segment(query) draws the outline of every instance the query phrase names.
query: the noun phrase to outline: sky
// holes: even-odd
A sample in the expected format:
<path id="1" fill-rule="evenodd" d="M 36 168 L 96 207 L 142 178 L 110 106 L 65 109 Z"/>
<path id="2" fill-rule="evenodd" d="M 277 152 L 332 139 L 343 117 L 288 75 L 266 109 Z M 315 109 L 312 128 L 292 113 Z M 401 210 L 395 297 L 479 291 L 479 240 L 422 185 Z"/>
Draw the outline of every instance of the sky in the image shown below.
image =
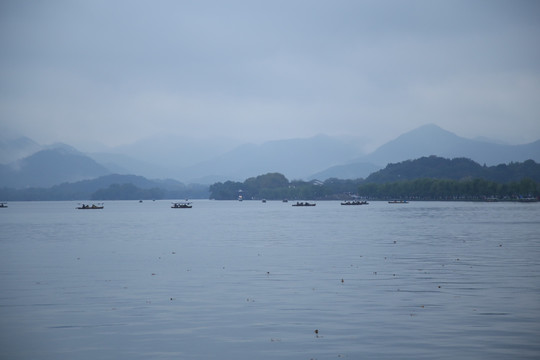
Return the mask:
<path id="1" fill-rule="evenodd" d="M 280 0 L 264 1 L 100 0 L 0 1 L 0 131 L 22 134 L 44 144 L 56 142 L 117 146 L 158 135 L 198 138 L 226 137 L 248 142 L 307 137 L 322 134 L 363 138 L 375 147 L 421 125 L 432 123 L 466 138 L 481 136 L 516 144 L 540 140 L 540 1 L 457 0 L 361 1 Z"/>

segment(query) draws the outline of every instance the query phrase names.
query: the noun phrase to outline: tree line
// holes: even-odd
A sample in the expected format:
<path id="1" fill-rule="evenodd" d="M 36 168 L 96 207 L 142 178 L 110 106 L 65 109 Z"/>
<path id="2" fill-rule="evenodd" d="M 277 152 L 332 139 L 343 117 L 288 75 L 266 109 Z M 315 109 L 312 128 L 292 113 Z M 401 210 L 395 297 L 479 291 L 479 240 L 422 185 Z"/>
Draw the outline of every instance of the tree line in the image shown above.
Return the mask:
<path id="1" fill-rule="evenodd" d="M 408 180 L 386 183 L 368 183 L 360 185 L 358 189 L 358 195 L 364 198 L 385 200 L 390 199 L 423 200 L 480 200 L 493 199 L 504 200 L 518 200 L 524 198 L 536 198 L 540 197 L 540 182 L 536 182 L 529 178 L 525 178 L 517 182 L 503 183 L 499 183 L 482 179 L 470 179 L 458 180 L 421 178 L 423 179 Z"/>
<path id="2" fill-rule="evenodd" d="M 256 199 L 279 200 L 287 199 L 291 200 L 310 199 L 338 199 L 351 197 L 346 194 L 352 194 L 357 192 L 358 186 L 362 180 L 348 180 L 330 179 L 323 182 L 317 181 L 303 181 L 299 180 L 289 181 L 283 174 L 277 173 L 269 173 L 246 179 L 244 182 L 239 182 L 229 181 L 216 183 L 210 186 L 210 198 L 217 200 L 230 200 L 237 199 L 240 195 L 244 199 Z"/>

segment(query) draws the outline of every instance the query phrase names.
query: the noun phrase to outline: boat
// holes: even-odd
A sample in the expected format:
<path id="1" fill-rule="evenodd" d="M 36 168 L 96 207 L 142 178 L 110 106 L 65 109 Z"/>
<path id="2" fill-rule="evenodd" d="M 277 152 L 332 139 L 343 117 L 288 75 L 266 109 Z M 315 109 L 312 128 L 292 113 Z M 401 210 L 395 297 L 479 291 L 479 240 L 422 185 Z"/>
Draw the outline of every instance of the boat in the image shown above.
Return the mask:
<path id="1" fill-rule="evenodd" d="M 282 202 L 287 203 L 288 201 L 288 199 L 283 199 Z"/>
<path id="2" fill-rule="evenodd" d="M 537 202 L 538 200 L 538 199 L 534 197 L 522 197 L 517 200 L 520 202 L 526 203 Z"/>
<path id="3" fill-rule="evenodd" d="M 175 203 L 172 203 L 171 209 L 172 208 L 192 208 L 191 202 L 179 202 Z"/>
<path id="4" fill-rule="evenodd" d="M 316 206 L 316 204 L 315 203 L 303 202 L 296 202 L 298 203 L 291 205 L 294 206 Z"/>
<path id="5" fill-rule="evenodd" d="M 76 208 L 78 209 L 103 209 L 104 207 L 103 203 L 99 203 L 98 205 L 94 204 L 90 205 L 84 204 L 80 204 L 82 205 Z"/>
<path id="6" fill-rule="evenodd" d="M 353 201 L 349 201 L 341 202 L 341 205 L 366 205 L 370 204 L 366 201 L 362 201 L 357 200 Z"/>
<path id="7" fill-rule="evenodd" d="M 408 204 L 408 201 L 404 200 L 391 200 L 393 201 L 388 201 L 389 204 Z"/>
<path id="8" fill-rule="evenodd" d="M 8 207 L 7 203 L 2 202 L 1 204 L 0 202 L 0 208 L 7 208 Z"/>
<path id="9" fill-rule="evenodd" d="M 262 199 L 262 203 L 266 203 L 266 199 Z"/>

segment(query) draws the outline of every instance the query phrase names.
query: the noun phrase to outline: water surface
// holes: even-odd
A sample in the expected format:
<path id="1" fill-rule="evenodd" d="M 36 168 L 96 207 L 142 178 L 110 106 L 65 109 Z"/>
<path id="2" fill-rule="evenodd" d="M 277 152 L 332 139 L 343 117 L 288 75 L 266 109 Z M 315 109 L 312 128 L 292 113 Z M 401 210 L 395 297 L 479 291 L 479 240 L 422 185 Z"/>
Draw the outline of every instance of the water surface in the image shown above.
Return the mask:
<path id="1" fill-rule="evenodd" d="M 376 202 L 363 206 L 340 206 L 339 202 L 318 202 L 316 207 L 299 208 L 280 202 L 195 201 L 192 209 L 170 209 L 170 201 L 106 202 L 103 210 L 75 210 L 76 202 L 15 202 L 0 211 L 0 359 L 315 359 L 538 359 L 540 353 L 540 204 L 429 202 L 398 204 Z"/>

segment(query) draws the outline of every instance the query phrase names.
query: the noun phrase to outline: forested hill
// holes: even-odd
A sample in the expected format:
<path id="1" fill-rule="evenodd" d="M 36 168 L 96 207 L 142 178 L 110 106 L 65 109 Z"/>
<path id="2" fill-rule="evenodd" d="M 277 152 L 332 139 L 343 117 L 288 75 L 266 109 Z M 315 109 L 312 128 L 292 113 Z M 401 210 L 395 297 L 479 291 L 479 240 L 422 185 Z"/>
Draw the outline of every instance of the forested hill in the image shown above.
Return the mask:
<path id="1" fill-rule="evenodd" d="M 481 165 L 469 159 L 461 158 L 447 159 L 435 156 L 425 157 L 414 160 L 410 160 L 388 165 L 383 169 L 371 174 L 365 179 L 365 183 L 385 183 L 425 178 L 436 179 L 462 180 L 467 179 L 482 179 L 499 183 L 506 183 L 519 181 L 525 178 L 531 179 L 536 182 L 540 182 L 540 165 L 531 159 L 521 163 L 502 164 L 495 166 L 489 166 Z"/>
<path id="2" fill-rule="evenodd" d="M 396 198 L 425 199 L 429 200 L 476 199 L 492 196 L 509 199 L 513 197 L 526 196 L 538 197 L 540 193 L 540 165 L 531 160 L 520 163 L 513 163 L 487 167 L 465 158 L 447 159 L 432 156 L 388 165 L 385 169 L 375 172 L 366 179 L 348 180 L 329 179 L 323 182 L 317 181 L 289 181 L 280 173 L 271 173 L 247 179 L 243 182 L 228 181 L 224 183 L 219 182 L 210 186 L 210 198 L 218 200 L 232 200 L 242 195 L 243 199 L 287 199 L 291 200 L 344 199 L 357 195 L 374 199 Z"/>

